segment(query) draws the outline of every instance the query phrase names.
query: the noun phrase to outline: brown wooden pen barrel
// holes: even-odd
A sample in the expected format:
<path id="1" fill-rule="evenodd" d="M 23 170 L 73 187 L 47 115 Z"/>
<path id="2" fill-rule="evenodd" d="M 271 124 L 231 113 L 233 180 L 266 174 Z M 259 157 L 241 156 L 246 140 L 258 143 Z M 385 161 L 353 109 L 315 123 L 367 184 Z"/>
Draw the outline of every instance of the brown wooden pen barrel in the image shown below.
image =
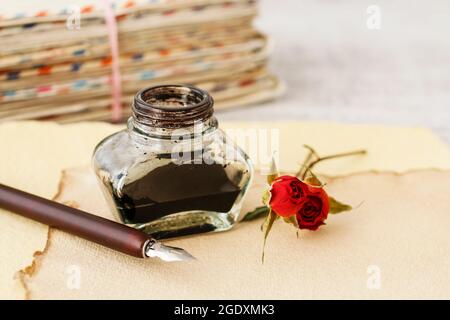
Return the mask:
<path id="1" fill-rule="evenodd" d="M 52 201 L 0 184 L 0 207 L 23 216 L 83 238 L 126 254 L 141 258 L 145 257 L 144 248 L 150 237 L 143 232 L 95 215 Z"/>

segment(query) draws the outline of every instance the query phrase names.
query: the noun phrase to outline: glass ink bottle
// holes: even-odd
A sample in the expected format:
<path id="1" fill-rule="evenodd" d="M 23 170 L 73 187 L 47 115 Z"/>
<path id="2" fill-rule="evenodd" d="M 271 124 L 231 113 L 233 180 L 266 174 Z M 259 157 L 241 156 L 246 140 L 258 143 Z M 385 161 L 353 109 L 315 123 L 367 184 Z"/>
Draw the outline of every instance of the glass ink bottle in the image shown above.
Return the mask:
<path id="1" fill-rule="evenodd" d="M 213 99 L 207 92 L 194 87 L 175 85 L 164 85 L 143 89 L 136 94 L 132 107 L 132 115 L 127 122 L 127 128 L 106 138 L 96 147 L 93 158 L 94 168 L 108 202 L 118 220 L 126 224 L 142 230 L 156 238 L 161 239 L 214 231 L 223 231 L 229 229 L 239 221 L 242 203 L 252 178 L 252 165 L 247 155 L 218 128 L 218 122 L 213 114 Z"/>

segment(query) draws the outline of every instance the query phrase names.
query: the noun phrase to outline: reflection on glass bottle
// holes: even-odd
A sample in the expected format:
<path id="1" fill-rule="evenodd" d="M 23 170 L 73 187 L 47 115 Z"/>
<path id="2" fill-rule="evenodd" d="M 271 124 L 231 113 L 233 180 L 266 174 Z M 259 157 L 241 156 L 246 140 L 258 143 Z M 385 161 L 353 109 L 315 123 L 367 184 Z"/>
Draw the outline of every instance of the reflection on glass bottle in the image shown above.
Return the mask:
<path id="1" fill-rule="evenodd" d="M 239 221 L 240 211 L 244 196 L 250 184 L 252 172 L 251 164 L 245 153 L 231 141 L 218 126 L 217 120 L 213 115 L 213 100 L 207 92 L 194 87 L 170 85 L 142 89 L 136 96 L 133 105 L 133 115 L 128 122 L 128 128 L 104 139 L 96 148 L 93 159 L 94 167 L 108 201 L 120 221 L 143 230 L 157 238 L 166 238 L 206 232 L 227 230 Z"/>

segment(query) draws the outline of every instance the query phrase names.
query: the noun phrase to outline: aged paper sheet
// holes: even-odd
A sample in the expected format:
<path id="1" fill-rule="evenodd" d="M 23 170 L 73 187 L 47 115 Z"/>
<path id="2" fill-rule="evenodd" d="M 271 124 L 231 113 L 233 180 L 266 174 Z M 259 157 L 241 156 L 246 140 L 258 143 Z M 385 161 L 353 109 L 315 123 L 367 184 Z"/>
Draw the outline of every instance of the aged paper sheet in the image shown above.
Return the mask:
<path id="1" fill-rule="evenodd" d="M 285 171 L 293 171 L 304 156 L 303 144 L 313 145 L 321 154 L 349 151 L 354 149 L 365 148 L 370 152 L 367 156 L 332 161 L 317 167 L 317 172 L 330 176 L 340 176 L 359 172 L 376 171 L 390 171 L 398 173 L 421 169 L 436 169 L 445 170 L 450 168 L 449 149 L 428 130 L 416 128 L 396 128 L 392 127 L 294 122 L 289 123 L 221 123 L 224 129 L 251 128 L 278 131 L 280 138 L 279 150 L 280 168 Z M 101 139 L 124 127 L 100 123 L 83 123 L 63 126 L 51 123 L 25 122 L 0 124 L 0 147 L 1 153 L 0 182 L 52 199 L 57 194 L 61 173 L 63 169 L 89 165 L 92 152 L 95 146 Z M 26 279 L 36 271 L 34 256 L 45 250 L 49 228 L 1 210 L 0 219 L 0 239 L 1 253 L 0 294 L 2 298 L 27 298 Z"/>
<path id="2" fill-rule="evenodd" d="M 65 126 L 49 123 L 28 122 L 24 123 L 6 123 L 0 125 L 0 183 L 12 186 L 50 199 L 57 194 L 62 169 L 83 164 L 89 165 L 92 151 L 97 142 L 115 129 L 109 125 L 103 124 L 85 124 Z M 20 282 L 20 269 L 30 273 L 33 268 L 33 255 L 37 252 L 44 250 L 47 241 L 48 227 L 9 213 L 0 209 L 0 298 L 7 298 L 20 299 L 25 297 L 25 292 Z"/>
<path id="3" fill-rule="evenodd" d="M 450 263 L 448 233 L 450 226 L 450 201 L 447 194 L 450 189 L 450 172 L 419 171 L 400 175 L 388 173 L 366 173 L 328 180 L 327 190 L 339 199 L 351 204 L 357 208 L 350 212 L 329 216 L 326 225 L 316 232 L 300 231 L 298 239 L 294 227 L 277 221 L 268 239 L 265 262 L 261 264 L 262 235 L 260 228 L 262 220 L 242 223 L 231 231 L 176 240 L 170 242 L 188 250 L 197 257 L 197 261 L 182 263 L 165 263 L 158 260 L 141 260 L 124 255 L 52 229 L 47 253 L 37 259 L 37 271 L 27 282 L 31 298 L 40 299 L 54 298 L 161 299 L 245 299 L 387 298 L 439 298 L 450 299 L 449 268 Z M 88 211 L 112 218 L 106 205 L 101 199 L 101 193 L 91 172 L 84 168 L 66 171 L 59 200 Z M 244 209 L 248 210 L 259 204 L 264 179 L 259 176 Z"/>

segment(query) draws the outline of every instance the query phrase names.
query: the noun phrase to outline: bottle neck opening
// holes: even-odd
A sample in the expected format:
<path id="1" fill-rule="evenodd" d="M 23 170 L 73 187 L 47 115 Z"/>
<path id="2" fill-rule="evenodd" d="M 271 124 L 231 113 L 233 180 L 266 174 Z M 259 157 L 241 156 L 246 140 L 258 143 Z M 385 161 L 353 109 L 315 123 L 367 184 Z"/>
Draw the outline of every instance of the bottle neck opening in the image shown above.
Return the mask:
<path id="1" fill-rule="evenodd" d="M 170 138 L 181 133 L 185 135 L 190 132 L 196 135 L 199 131 L 204 132 L 217 128 L 217 121 L 213 115 L 213 98 L 205 91 L 191 86 L 175 85 L 162 85 L 143 89 L 136 94 L 132 107 L 132 116 L 128 122 L 129 129 L 141 135 L 155 136 L 161 138 Z"/>
<path id="2" fill-rule="evenodd" d="M 213 98 L 205 91 L 195 87 L 179 85 L 164 85 L 147 88 L 139 91 L 135 97 L 132 108 L 132 117 L 135 123 L 141 126 L 164 129 L 178 129 L 192 126 L 196 123 L 205 121 L 213 116 Z"/>

